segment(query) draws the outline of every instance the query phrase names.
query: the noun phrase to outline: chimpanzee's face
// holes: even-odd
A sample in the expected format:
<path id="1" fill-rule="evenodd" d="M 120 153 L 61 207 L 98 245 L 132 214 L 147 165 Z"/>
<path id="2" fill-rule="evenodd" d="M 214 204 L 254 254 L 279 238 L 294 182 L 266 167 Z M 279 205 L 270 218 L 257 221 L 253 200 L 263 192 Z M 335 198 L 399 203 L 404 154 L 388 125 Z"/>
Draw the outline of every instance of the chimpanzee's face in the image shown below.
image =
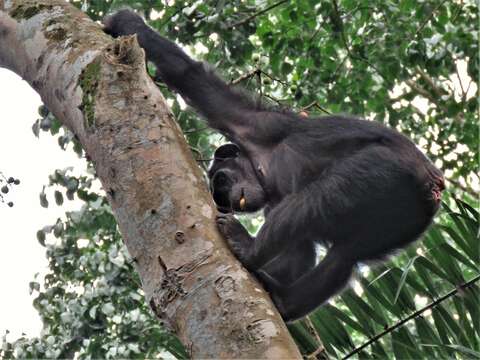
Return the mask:
<path id="1" fill-rule="evenodd" d="M 265 193 L 258 180 L 250 161 L 240 150 L 235 144 L 226 144 L 221 146 L 216 150 L 213 163 L 208 173 L 210 184 L 210 188 L 215 202 L 219 211 L 224 212 L 254 212 L 261 209 L 265 204 L 266 198 Z"/>

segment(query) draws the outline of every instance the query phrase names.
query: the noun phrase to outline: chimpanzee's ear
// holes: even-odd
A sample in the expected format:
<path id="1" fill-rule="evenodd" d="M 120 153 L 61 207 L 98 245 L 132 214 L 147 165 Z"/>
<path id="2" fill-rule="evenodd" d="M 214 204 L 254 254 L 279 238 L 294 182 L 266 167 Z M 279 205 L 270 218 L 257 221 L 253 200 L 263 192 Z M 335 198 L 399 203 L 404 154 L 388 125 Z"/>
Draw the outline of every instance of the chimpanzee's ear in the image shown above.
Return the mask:
<path id="1" fill-rule="evenodd" d="M 214 159 L 217 160 L 224 160 L 237 157 L 240 151 L 239 147 L 236 145 L 232 143 L 228 143 L 221 146 L 217 148 L 214 154 Z"/>

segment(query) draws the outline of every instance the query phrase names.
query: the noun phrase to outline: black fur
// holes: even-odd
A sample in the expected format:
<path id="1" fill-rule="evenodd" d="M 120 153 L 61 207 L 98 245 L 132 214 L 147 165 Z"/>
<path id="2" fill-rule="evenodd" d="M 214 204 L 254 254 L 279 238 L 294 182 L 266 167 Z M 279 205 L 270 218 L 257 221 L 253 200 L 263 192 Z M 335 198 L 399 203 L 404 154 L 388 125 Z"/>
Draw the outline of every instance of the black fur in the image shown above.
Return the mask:
<path id="1" fill-rule="evenodd" d="M 234 91 L 201 63 L 190 59 L 180 48 L 145 25 L 141 18 L 128 10 L 123 10 L 105 20 L 105 31 L 114 36 L 136 33 L 148 59 L 155 63 L 162 79 L 171 88 L 176 90 L 194 107 L 205 116 L 210 126 L 223 133 L 233 143 L 218 148 L 209 174 L 213 196 L 220 210 L 227 213 L 218 215 L 217 224 L 233 251 L 246 268 L 255 273 L 263 282 L 285 320 L 294 320 L 307 314 L 326 301 L 346 285 L 357 263 L 382 259 L 394 250 L 404 247 L 416 239 L 430 224 L 439 204 L 443 183 L 442 173 L 403 135 L 378 123 L 342 116 L 332 116 L 308 119 L 291 113 L 260 108 L 246 97 Z M 266 221 L 254 240 L 230 212 L 254 211 L 264 209 Z M 316 267 L 315 243 L 328 247 L 328 253 Z"/>

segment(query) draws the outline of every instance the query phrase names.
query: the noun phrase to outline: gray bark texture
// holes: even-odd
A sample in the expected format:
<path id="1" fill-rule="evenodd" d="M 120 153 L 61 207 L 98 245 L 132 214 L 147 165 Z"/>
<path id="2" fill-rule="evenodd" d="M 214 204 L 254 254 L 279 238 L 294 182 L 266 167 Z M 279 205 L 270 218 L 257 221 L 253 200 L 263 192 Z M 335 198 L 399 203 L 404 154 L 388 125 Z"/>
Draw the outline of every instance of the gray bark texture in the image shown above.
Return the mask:
<path id="1" fill-rule="evenodd" d="M 94 163 L 98 175 L 107 194 L 128 250 L 136 262 L 148 303 L 163 323 L 177 334 L 194 358 L 254 358 L 287 359 L 301 357 L 285 326 L 264 290 L 241 266 L 230 253 L 214 224 L 215 210 L 201 172 L 192 157 L 181 132 L 160 93 L 145 71 L 144 56 L 134 37 L 113 39 L 102 32 L 101 27 L 76 8 L 64 1 L 0 1 L 0 65 L 17 73 L 37 91 L 50 111 L 75 134 Z"/>

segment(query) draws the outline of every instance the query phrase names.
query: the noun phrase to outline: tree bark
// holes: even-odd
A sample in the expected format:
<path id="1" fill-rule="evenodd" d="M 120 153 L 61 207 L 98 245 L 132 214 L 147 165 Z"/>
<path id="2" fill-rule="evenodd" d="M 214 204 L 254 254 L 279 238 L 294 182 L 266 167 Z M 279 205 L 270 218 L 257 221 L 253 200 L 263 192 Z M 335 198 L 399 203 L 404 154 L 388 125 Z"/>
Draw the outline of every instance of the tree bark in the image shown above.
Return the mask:
<path id="1" fill-rule="evenodd" d="M 274 359 L 301 358 L 285 326 L 264 290 L 234 259 L 217 231 L 213 221 L 215 210 L 201 172 L 192 157 L 180 130 L 160 93 L 145 71 L 144 56 L 134 37 L 114 39 L 103 33 L 100 26 L 70 4 L 59 0 L 45 1 L 0 1 L 0 66 L 10 69 L 21 76 L 39 93 L 49 110 L 76 135 L 92 161 L 108 197 L 128 249 L 136 262 L 148 303 L 164 324 L 178 335 L 194 358 L 269 358 Z"/>

